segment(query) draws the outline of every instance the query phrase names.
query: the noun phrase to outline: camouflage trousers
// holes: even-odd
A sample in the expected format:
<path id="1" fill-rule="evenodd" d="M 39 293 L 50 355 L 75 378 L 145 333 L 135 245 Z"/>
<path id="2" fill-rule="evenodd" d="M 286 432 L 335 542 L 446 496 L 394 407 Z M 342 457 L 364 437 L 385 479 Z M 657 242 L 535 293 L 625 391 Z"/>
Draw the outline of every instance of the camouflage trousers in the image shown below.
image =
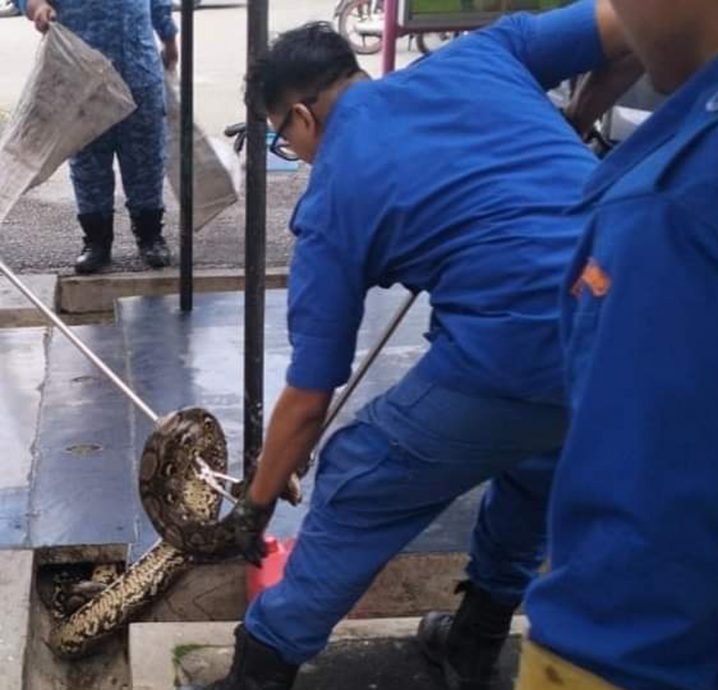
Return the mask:
<path id="1" fill-rule="evenodd" d="M 131 90 L 138 107 L 131 115 L 108 131 L 78 153 L 70 162 L 71 177 L 79 213 L 111 213 L 114 209 L 115 178 L 113 164 L 117 155 L 128 210 L 133 214 L 143 210 L 163 208 L 162 188 L 165 171 L 167 132 L 165 97 L 163 81 L 152 85 Z"/>

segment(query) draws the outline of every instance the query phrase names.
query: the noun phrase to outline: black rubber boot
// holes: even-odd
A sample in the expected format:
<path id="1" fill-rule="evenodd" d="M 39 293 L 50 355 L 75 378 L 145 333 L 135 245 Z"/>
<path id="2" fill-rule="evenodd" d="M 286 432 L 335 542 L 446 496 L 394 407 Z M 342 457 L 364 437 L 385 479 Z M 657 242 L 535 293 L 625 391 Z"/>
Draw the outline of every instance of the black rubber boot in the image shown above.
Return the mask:
<path id="1" fill-rule="evenodd" d="M 300 667 L 286 663 L 275 650 L 253 638 L 241 624 L 235 631 L 235 650 L 232 665 L 228 676 L 222 680 L 209 686 L 204 690 L 290 690 Z"/>
<path id="2" fill-rule="evenodd" d="M 136 238 L 140 257 L 152 268 L 162 268 L 168 266 L 171 260 L 170 252 L 162 233 L 164 209 L 159 209 L 153 210 L 144 210 L 131 215 L 132 225 L 132 230 Z"/>
<path id="3" fill-rule="evenodd" d="M 113 240 L 113 215 L 98 213 L 79 214 L 78 219 L 84 234 L 82 251 L 75 263 L 75 270 L 77 274 L 92 274 L 110 265 L 111 259 L 111 248 Z"/>
<path id="4" fill-rule="evenodd" d="M 503 646 L 509 634 L 512 617 L 516 607 L 498 603 L 484 590 L 467 581 L 457 586 L 457 592 L 464 592 L 464 597 L 456 614 L 432 612 L 423 617 L 417 635 L 421 650 L 431 662 L 442 667 L 446 683 L 450 690 L 491 690 L 496 680 L 497 663 Z"/>

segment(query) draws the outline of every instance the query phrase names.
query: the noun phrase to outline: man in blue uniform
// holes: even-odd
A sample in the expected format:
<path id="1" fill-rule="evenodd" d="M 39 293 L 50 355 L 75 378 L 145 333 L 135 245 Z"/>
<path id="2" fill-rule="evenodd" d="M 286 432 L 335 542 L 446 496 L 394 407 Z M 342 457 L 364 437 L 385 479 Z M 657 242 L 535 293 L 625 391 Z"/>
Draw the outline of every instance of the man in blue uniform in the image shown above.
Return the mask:
<path id="1" fill-rule="evenodd" d="M 611 0 L 631 42 L 659 90 L 672 95 L 660 110 L 598 168 L 587 185 L 588 222 L 564 292 L 563 318 L 573 423 L 557 473 L 550 519 L 551 573 L 533 586 L 527 602 L 532 642 L 525 648 L 521 690 L 560 688 L 648 690 L 716 690 L 718 686 L 718 443 L 718 213 L 718 4 L 713 0 Z M 559 49 L 553 59 L 566 59 Z"/>
<path id="2" fill-rule="evenodd" d="M 484 31 L 464 37 L 427 59 L 374 83 L 360 70 L 346 41 L 324 24 L 312 24 L 283 35 L 253 74 L 277 132 L 303 160 L 314 163 L 310 183 L 290 222 L 296 241 L 289 286 L 289 330 L 293 353 L 286 386 L 274 410 L 256 475 L 237 508 L 250 539 L 244 555 L 253 555 L 278 494 L 315 445 L 332 393 L 348 379 L 368 288 L 399 283 L 430 295 L 429 351 L 397 385 L 365 407 L 353 423 L 332 436 L 321 453 L 312 501 L 281 583 L 259 595 L 237 631 L 237 651 L 230 675 L 216 687 L 224 689 L 282 690 L 291 687 L 298 666 L 322 650 L 334 625 L 349 611 L 382 567 L 458 496 L 493 476 L 478 513 L 462 604 L 456 617 L 435 614 L 424 620 L 419 635 L 426 653 L 443 667 L 451 689 L 487 688 L 513 613 L 544 556 L 545 508 L 555 462 L 562 445 L 566 425 L 557 317 L 558 289 L 581 224 L 563 215 L 597 162 L 544 93 L 566 77 L 601 65 L 613 51 L 601 49 L 593 0 L 548 15 L 515 15 Z M 572 56 L 560 62 L 545 59 L 560 48 Z"/>
<path id="3" fill-rule="evenodd" d="M 78 219 L 84 234 L 84 249 L 75 264 L 76 273 L 93 273 L 110 265 L 113 236 L 114 186 L 113 157 L 118 158 L 128 208 L 140 256 L 153 268 L 168 266 L 170 254 L 162 234 L 162 222 L 164 211 L 162 188 L 165 170 L 166 148 L 166 124 L 162 61 L 155 44 L 154 31 L 163 43 L 162 57 L 167 68 L 174 69 L 178 58 L 176 40 L 177 28 L 171 18 L 171 0 L 122 0 L 114 2 L 93 2 L 89 0 L 15 0 L 42 33 L 48 30 L 49 22 L 56 19 L 110 59 L 130 88 L 137 107 L 135 112 L 76 155 L 69 164 L 78 208 Z"/>

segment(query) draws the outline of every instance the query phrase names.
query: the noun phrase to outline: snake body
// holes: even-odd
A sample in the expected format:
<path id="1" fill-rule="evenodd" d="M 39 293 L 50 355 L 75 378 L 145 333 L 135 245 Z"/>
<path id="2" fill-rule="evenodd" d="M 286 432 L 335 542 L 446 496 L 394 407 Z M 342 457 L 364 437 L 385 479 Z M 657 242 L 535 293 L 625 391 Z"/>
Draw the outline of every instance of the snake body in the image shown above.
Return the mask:
<path id="1" fill-rule="evenodd" d="M 162 538 L 120 576 L 69 615 L 56 622 L 49 639 L 50 646 L 57 655 L 64 658 L 79 658 L 92 652 L 100 642 L 123 626 L 141 609 L 150 603 L 174 581 L 176 577 L 195 562 L 198 550 L 177 548 L 172 542 L 188 547 L 200 541 L 196 538 L 176 537 L 187 533 L 177 527 L 186 525 L 209 526 L 218 516 L 221 503 L 220 497 L 198 477 L 194 469 L 194 460 L 199 454 L 214 471 L 227 472 L 227 444 L 219 422 L 208 412 L 199 408 L 189 408 L 161 418 L 145 445 L 140 464 L 140 495 L 144 506 Z M 202 533 L 204 554 L 211 553 L 213 535 L 210 527 Z"/>
<path id="2" fill-rule="evenodd" d="M 86 582 L 76 590 L 75 600 L 87 591 L 86 602 L 56 621 L 48 643 L 57 655 L 64 658 L 79 658 L 93 651 L 102 640 L 114 633 L 168 588 L 178 575 L 197 562 L 243 554 L 250 559 L 247 544 L 260 535 L 248 533 L 241 503 L 225 517 L 220 518 L 221 498 L 198 474 L 198 459 L 203 460 L 210 469 L 223 474 L 227 472 L 227 443 L 216 417 L 201 408 L 189 408 L 161 418 L 145 444 L 139 466 L 139 491 L 142 505 L 161 539 L 121 575 L 108 585 Z M 301 499 L 299 479 L 295 474 L 282 496 L 296 505 Z"/>

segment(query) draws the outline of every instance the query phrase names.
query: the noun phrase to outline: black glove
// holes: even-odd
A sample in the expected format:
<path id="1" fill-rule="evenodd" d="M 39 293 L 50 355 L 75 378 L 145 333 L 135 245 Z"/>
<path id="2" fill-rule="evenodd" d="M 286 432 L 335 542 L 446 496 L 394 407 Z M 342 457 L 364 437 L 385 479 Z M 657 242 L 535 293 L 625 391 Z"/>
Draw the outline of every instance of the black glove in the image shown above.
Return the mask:
<path id="1" fill-rule="evenodd" d="M 266 555 L 266 547 L 263 537 L 263 533 L 273 514 L 276 502 L 274 502 L 268 506 L 260 506 L 253 502 L 249 495 L 249 484 L 243 486 L 236 504 L 229 515 L 220 523 L 222 527 L 226 526 L 229 531 L 226 540 L 227 553 L 217 555 L 230 556 L 241 556 L 254 565 L 260 567 L 262 558 Z"/>
<path id="2" fill-rule="evenodd" d="M 236 496 L 237 501 L 231 512 L 217 523 L 203 524 L 195 524 L 190 532 L 190 537 L 182 544 L 176 546 L 189 553 L 199 562 L 210 562 L 240 556 L 256 566 L 260 567 L 262 558 L 266 555 L 266 546 L 263 539 L 263 533 L 272 516 L 276 501 L 267 507 L 256 505 L 249 496 L 249 482 L 242 482 L 234 488 L 232 493 Z"/>

